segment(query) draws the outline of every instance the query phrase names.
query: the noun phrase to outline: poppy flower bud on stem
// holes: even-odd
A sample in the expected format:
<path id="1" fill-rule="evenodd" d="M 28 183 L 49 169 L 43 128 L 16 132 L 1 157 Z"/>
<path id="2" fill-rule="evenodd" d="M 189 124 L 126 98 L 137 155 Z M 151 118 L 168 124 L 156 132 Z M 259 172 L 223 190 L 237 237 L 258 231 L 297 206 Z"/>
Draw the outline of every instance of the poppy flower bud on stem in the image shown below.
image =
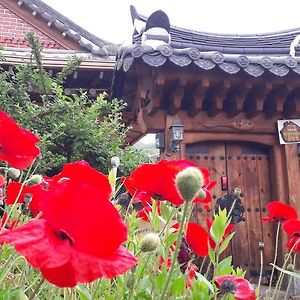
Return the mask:
<path id="1" fill-rule="evenodd" d="M 13 179 L 17 179 L 20 175 L 21 173 L 19 169 L 14 168 L 10 167 L 12 168 L 8 168 L 8 173 L 9 177 Z"/>
<path id="2" fill-rule="evenodd" d="M 113 168 L 118 168 L 120 164 L 120 160 L 119 157 L 115 156 L 114 155 L 111 159 L 111 164 Z"/>
<path id="3" fill-rule="evenodd" d="M 159 245 L 160 244 L 160 240 L 159 236 L 155 233 L 147 233 L 142 239 L 140 248 L 142 252 L 151 252 L 155 250 Z"/>
<path id="4" fill-rule="evenodd" d="M 33 174 L 29 180 L 29 182 L 35 184 L 39 184 L 41 183 L 43 179 L 41 175 L 35 174 L 34 176 Z"/>
<path id="5" fill-rule="evenodd" d="M 194 167 L 188 167 L 178 173 L 175 180 L 177 188 L 182 197 L 187 201 L 190 201 L 194 199 L 198 194 L 203 183 L 203 176 L 201 172 L 198 168 Z"/>

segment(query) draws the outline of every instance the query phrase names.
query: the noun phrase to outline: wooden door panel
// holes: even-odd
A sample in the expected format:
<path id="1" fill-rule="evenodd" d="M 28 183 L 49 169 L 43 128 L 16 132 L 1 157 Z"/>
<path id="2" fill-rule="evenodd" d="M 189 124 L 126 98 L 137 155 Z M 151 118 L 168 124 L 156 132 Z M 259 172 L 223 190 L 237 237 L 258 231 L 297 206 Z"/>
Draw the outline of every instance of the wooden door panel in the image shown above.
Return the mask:
<path id="1" fill-rule="evenodd" d="M 264 269 L 270 269 L 269 264 L 272 260 L 273 256 L 274 242 L 273 243 L 274 231 L 272 224 L 264 223 L 262 226 L 261 217 L 271 199 L 270 168 L 268 158 L 268 150 L 249 143 L 245 143 L 237 144 L 221 142 L 207 142 L 191 145 L 187 145 L 187 157 L 198 164 L 201 167 L 208 169 L 212 180 L 216 180 L 217 184 L 211 192 L 213 199 L 212 204 L 212 211 L 215 206 L 215 200 L 220 197 L 236 188 L 240 188 L 245 196 L 240 199 L 245 209 L 245 221 L 235 225 L 235 229 L 236 233 L 231 244 L 231 251 L 233 255 L 233 262 L 235 266 L 240 266 L 248 271 L 248 276 L 257 274 L 260 267 L 260 259 L 258 247 L 260 241 L 265 242 L 264 255 Z M 203 209 L 203 205 L 198 205 L 195 216 L 199 223 L 205 226 L 204 218 L 212 216 L 212 213 Z M 228 189 L 224 191 L 221 186 L 221 176 L 227 176 L 228 182 Z"/>
<path id="2" fill-rule="evenodd" d="M 243 167 L 243 163 L 241 157 L 241 149 L 239 145 L 228 144 L 226 148 L 227 171 L 228 177 L 229 190 L 233 190 L 236 188 L 240 188 L 244 193 L 244 184 Z M 249 254 L 248 235 L 247 226 L 243 221 L 235 225 L 235 235 L 233 239 L 231 247 L 233 255 L 233 264 L 236 266 L 240 266 L 243 268 L 248 268 L 249 264 Z"/>
<path id="3" fill-rule="evenodd" d="M 268 156 L 267 154 L 260 154 L 257 161 L 258 165 L 258 169 L 259 191 L 260 195 L 261 215 L 266 211 L 267 204 L 271 201 L 271 187 L 269 177 L 270 179 L 270 168 Z M 265 245 L 264 250 L 264 270 L 271 270 L 270 262 L 273 262 L 275 245 L 274 240 L 275 235 L 274 234 L 274 227 L 273 223 L 263 222 L 262 225 L 262 233 L 264 245 Z"/>
<path id="4" fill-rule="evenodd" d="M 212 218 L 213 213 L 213 209 L 215 205 L 216 199 L 221 196 L 226 192 L 222 191 L 220 181 L 221 176 L 226 176 L 225 147 L 224 143 L 212 142 L 214 143 L 200 143 L 193 145 L 187 146 L 187 157 L 192 161 L 198 164 L 202 168 L 209 170 L 210 176 L 211 181 L 216 180 L 217 182 L 216 186 L 211 190 L 212 202 L 207 205 L 211 208 L 209 209 L 205 208 L 205 205 L 197 203 L 194 216 L 201 225 L 206 226 L 205 218 Z"/>
<path id="5" fill-rule="evenodd" d="M 261 219 L 260 209 L 259 186 L 258 178 L 257 157 L 256 153 L 247 153 L 243 153 L 243 158 L 242 162 L 243 166 L 244 188 L 244 197 L 243 199 L 245 211 L 245 224 L 247 227 L 248 235 L 248 239 L 249 253 L 250 261 L 249 270 L 253 272 L 258 272 L 260 268 L 259 242 L 263 241 L 262 240 Z"/>

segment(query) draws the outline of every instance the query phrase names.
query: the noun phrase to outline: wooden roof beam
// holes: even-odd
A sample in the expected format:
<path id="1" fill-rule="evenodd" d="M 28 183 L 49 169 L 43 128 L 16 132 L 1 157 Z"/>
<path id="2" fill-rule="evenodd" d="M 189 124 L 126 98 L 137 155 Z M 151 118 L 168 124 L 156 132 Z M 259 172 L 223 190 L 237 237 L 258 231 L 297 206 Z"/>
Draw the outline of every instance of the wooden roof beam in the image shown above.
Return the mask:
<path id="1" fill-rule="evenodd" d="M 228 103 L 226 103 L 226 108 L 228 117 L 230 118 L 234 117 L 242 111 L 244 106 L 244 103 L 248 95 L 252 88 L 252 83 L 248 81 L 238 87 L 234 90 L 232 95 L 228 98 Z"/>
<path id="2" fill-rule="evenodd" d="M 225 80 L 213 87 L 212 94 L 209 98 L 207 102 L 207 112 L 209 117 L 213 117 L 220 113 L 222 111 L 223 107 L 224 100 L 226 97 L 229 90 L 231 86 L 231 81 L 229 80 Z"/>
<path id="3" fill-rule="evenodd" d="M 283 114 L 283 110 L 284 104 L 287 99 L 289 94 L 291 94 L 293 87 L 289 84 L 284 84 L 279 87 L 273 91 L 272 92 L 266 100 L 264 104 L 264 111 L 266 115 L 267 118 L 272 118 L 277 116 L 281 116 Z"/>
<path id="4" fill-rule="evenodd" d="M 181 78 L 181 79 L 177 81 L 175 86 L 172 90 L 168 98 L 169 98 L 169 104 L 167 110 L 169 115 L 174 115 L 180 110 L 183 97 L 184 97 L 186 85 L 187 85 L 187 80 L 183 78 Z"/>
<path id="5" fill-rule="evenodd" d="M 188 110 L 188 114 L 190 117 L 194 117 L 198 112 L 202 110 L 203 106 L 203 102 L 205 98 L 207 91 L 210 86 L 210 81 L 207 79 L 202 79 L 201 81 L 196 84 L 195 88 L 192 94 L 191 104 L 189 106 Z"/>
<path id="6" fill-rule="evenodd" d="M 250 119 L 263 112 L 264 102 L 268 95 L 272 90 L 273 86 L 271 82 L 266 82 L 266 83 L 255 88 L 251 91 L 248 97 L 244 103 L 244 110 L 246 113 L 246 117 Z"/>
<path id="7" fill-rule="evenodd" d="M 148 97 L 149 102 L 146 107 L 147 109 L 148 114 L 151 115 L 155 114 L 159 109 L 161 105 L 161 100 L 163 93 L 165 83 L 165 79 L 164 77 L 160 75 L 156 75 L 153 81 L 153 84 L 147 94 L 147 99 Z"/>
<path id="8" fill-rule="evenodd" d="M 288 118 L 293 118 L 291 117 L 298 118 L 300 117 L 300 90 L 298 90 L 298 91 L 294 93 L 289 98 L 284 104 L 283 111 L 284 109 L 284 116 Z"/>

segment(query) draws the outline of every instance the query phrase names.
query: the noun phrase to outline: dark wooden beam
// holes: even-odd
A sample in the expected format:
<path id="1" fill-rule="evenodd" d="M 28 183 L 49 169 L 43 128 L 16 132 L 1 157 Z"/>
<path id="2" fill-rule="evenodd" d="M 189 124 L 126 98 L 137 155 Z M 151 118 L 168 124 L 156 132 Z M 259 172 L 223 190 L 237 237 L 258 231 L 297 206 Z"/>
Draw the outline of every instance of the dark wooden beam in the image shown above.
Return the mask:
<path id="1" fill-rule="evenodd" d="M 253 88 L 253 89 L 248 96 L 245 102 L 244 103 L 244 111 L 246 112 L 246 116 L 250 119 L 263 112 L 264 102 L 267 97 L 272 90 L 273 86 L 271 82 L 267 82 L 255 88 Z"/>
<path id="2" fill-rule="evenodd" d="M 244 103 L 248 95 L 252 88 L 252 83 L 248 81 L 244 82 L 246 83 L 242 83 L 237 87 L 236 87 L 227 99 L 226 103 L 224 103 L 224 107 L 227 111 L 228 118 L 232 118 L 239 114 L 243 109 L 244 105 Z"/>
<path id="3" fill-rule="evenodd" d="M 295 92 L 294 92 L 284 104 L 283 111 L 284 116 L 288 118 L 299 118 L 300 116 L 300 92 L 299 90 Z"/>
<path id="4" fill-rule="evenodd" d="M 186 85 L 187 85 L 187 80 L 183 79 L 185 78 L 180 78 L 182 79 L 177 80 L 174 87 L 172 87 L 172 90 L 171 90 L 167 100 L 168 100 L 169 104 L 167 108 L 168 114 L 170 115 L 174 115 L 180 110 L 183 97 L 184 97 Z"/>
<path id="5" fill-rule="evenodd" d="M 191 103 L 188 108 L 188 115 L 191 117 L 195 116 L 203 107 L 203 101 L 205 98 L 207 91 L 210 86 L 210 81 L 207 79 L 203 79 L 199 82 L 197 83 L 192 94 L 192 99 Z"/>
<path id="6" fill-rule="evenodd" d="M 162 76 L 158 74 L 159 75 L 156 75 L 153 81 L 153 85 L 151 86 L 149 91 L 147 91 L 147 98 L 149 101 L 149 102 L 146 107 L 147 109 L 148 114 L 151 115 L 155 114 L 159 109 L 161 104 L 161 100 L 163 93 L 165 82 L 165 78 Z"/>
<path id="7" fill-rule="evenodd" d="M 269 96 L 266 100 L 264 104 L 264 111 L 267 118 L 272 118 L 277 116 L 281 116 L 283 115 L 283 111 L 284 103 L 287 99 L 289 95 L 292 92 L 293 88 L 290 84 L 283 84 L 277 88 L 272 91 Z"/>
<path id="8" fill-rule="evenodd" d="M 231 86 L 231 81 L 229 80 L 224 80 L 216 85 L 212 90 L 212 93 L 207 100 L 207 112 L 209 117 L 213 117 L 220 113 L 222 111 L 223 107 L 223 103 Z"/>

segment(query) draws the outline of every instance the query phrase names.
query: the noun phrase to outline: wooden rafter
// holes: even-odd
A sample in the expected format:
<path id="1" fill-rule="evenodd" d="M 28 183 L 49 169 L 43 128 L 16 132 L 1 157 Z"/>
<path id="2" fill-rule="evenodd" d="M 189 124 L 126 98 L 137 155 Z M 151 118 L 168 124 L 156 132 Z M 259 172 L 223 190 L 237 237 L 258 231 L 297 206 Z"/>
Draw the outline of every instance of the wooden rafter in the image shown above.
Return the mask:
<path id="1" fill-rule="evenodd" d="M 187 82 L 188 81 L 183 78 L 178 80 L 177 80 L 174 87 L 171 91 L 168 97 L 168 100 L 169 104 L 167 109 L 169 115 L 174 115 L 180 110 L 182 101 L 183 98 L 185 93 L 185 89 Z"/>
<path id="2" fill-rule="evenodd" d="M 273 85 L 269 82 L 267 82 L 261 85 L 260 85 L 252 90 L 250 94 L 244 103 L 244 110 L 246 111 L 246 115 L 249 119 L 253 118 L 258 115 L 258 114 L 263 112 L 264 104 L 264 102 L 268 95 L 272 90 Z"/>
<path id="3" fill-rule="evenodd" d="M 243 109 L 244 105 L 244 103 L 248 95 L 252 88 L 252 83 L 248 81 L 246 83 L 240 84 L 230 93 L 226 103 L 224 103 L 224 107 L 227 111 L 228 118 L 232 118 L 239 114 Z"/>
<path id="4" fill-rule="evenodd" d="M 195 116 L 198 112 L 202 110 L 203 106 L 203 102 L 205 98 L 207 91 L 210 86 L 210 81 L 207 79 L 202 79 L 196 84 L 192 93 L 192 97 L 191 102 L 188 108 L 188 115 L 191 117 Z"/>
<path id="5" fill-rule="evenodd" d="M 286 101 L 290 93 L 292 92 L 293 88 L 290 84 L 283 84 L 277 88 L 272 91 L 269 96 L 266 100 L 264 104 L 264 111 L 266 115 L 267 118 L 271 118 L 273 117 L 282 115 L 283 113 L 284 102 Z"/>
<path id="6" fill-rule="evenodd" d="M 206 102 L 206 108 L 208 115 L 208 116 L 213 117 L 215 116 L 222 111 L 223 107 L 223 103 L 231 86 L 231 81 L 229 80 L 224 80 L 213 87 L 212 91 L 208 98 Z"/>

